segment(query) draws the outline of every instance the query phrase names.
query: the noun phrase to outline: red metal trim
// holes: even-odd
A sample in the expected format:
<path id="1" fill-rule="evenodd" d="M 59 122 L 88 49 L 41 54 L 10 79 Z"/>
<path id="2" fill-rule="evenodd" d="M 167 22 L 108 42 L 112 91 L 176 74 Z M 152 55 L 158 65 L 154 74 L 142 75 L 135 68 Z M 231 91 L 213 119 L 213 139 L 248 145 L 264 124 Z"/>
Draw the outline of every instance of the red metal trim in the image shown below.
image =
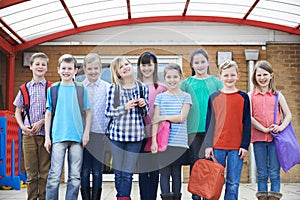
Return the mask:
<path id="1" fill-rule="evenodd" d="M 185 6 L 184 10 L 182 14 L 182 16 L 186 16 L 186 14 L 190 1 L 191 0 L 187 0 L 185 4 Z"/>
<path id="2" fill-rule="evenodd" d="M 4 38 L 0 37 L 0 46 L 2 49 L 3 50 L 7 53 L 9 54 L 13 54 L 14 52 L 13 46 L 7 42 Z"/>
<path id="3" fill-rule="evenodd" d="M 13 54 L 11 54 L 7 56 L 7 68 L 6 72 L 7 76 L 6 83 L 6 109 L 8 109 L 10 111 L 14 111 L 14 107 L 13 102 L 14 98 L 14 94 L 13 90 L 10 89 L 13 88 L 14 88 L 14 84 L 15 68 L 15 55 Z"/>
<path id="4" fill-rule="evenodd" d="M 60 1 L 62 4 L 66 12 L 72 23 L 75 29 L 76 28 L 78 27 L 70 11 L 64 1 L 65 0 L 60 0 Z"/>
<path id="5" fill-rule="evenodd" d="M 130 0 L 126 0 L 127 4 L 128 20 L 129 19 L 131 19 L 131 11 Z"/>
<path id="6" fill-rule="evenodd" d="M 296 28 L 296 29 L 300 29 L 300 22 L 299 24 Z"/>
<path id="7" fill-rule="evenodd" d="M 17 45 L 14 50 L 17 52 L 39 44 L 56 39 L 84 32 L 105 28 L 119 26 L 132 24 L 147 23 L 157 22 L 178 21 L 195 21 L 214 22 L 229 23 L 236 24 L 240 24 L 253 26 L 270 29 L 286 32 L 293 34 L 300 35 L 300 30 L 298 29 L 281 25 L 264 22 L 257 21 L 253 20 L 245 20 L 234 18 L 223 17 L 201 16 L 162 16 L 158 17 L 148 17 L 131 19 L 119 20 L 101 23 L 89 25 L 56 33 L 52 34 L 29 41 L 23 44 Z"/>
<path id="8" fill-rule="evenodd" d="M 28 1 L 30 0 L 0 0 L 0 9 L 1 9 L 11 6 L 24 2 Z"/>
<path id="9" fill-rule="evenodd" d="M 243 20 L 246 20 L 248 16 L 249 16 L 252 11 L 256 6 L 259 2 L 261 0 L 256 0 L 246 14 L 243 18 Z"/>
<path id="10" fill-rule="evenodd" d="M 0 16 L 0 23 L 6 28 L 16 37 L 23 43 L 27 42 L 21 37 L 7 24 L 5 23 L 7 22 L 3 21 L 3 20 Z"/>

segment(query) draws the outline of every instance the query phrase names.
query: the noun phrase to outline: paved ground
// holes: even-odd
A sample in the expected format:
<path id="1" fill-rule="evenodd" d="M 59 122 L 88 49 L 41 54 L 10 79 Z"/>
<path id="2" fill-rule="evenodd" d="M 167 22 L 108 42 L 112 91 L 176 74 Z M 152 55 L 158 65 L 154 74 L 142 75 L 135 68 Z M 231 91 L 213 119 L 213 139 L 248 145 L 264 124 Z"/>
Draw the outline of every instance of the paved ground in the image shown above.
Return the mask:
<path id="1" fill-rule="evenodd" d="M 282 200 L 300 200 L 300 183 L 286 183 L 282 184 L 281 188 L 283 195 Z M 0 200 L 22 200 L 26 199 L 26 188 L 22 188 L 21 190 L 0 190 Z M 256 200 L 255 195 L 257 186 L 254 184 L 241 184 L 240 189 L 239 196 L 239 200 Z M 115 200 L 116 193 L 114 187 L 114 182 L 103 182 L 103 189 L 102 200 Z M 137 182 L 134 182 L 132 192 L 132 200 L 139 200 L 139 191 Z M 182 189 L 183 196 L 181 200 L 190 200 L 190 194 L 187 190 L 187 185 L 188 184 L 184 183 Z M 64 198 L 64 193 L 66 188 L 66 184 L 61 184 L 60 189 L 60 199 L 63 200 Z M 224 188 L 222 194 L 221 199 L 223 199 Z M 78 199 L 81 200 L 80 195 Z M 160 192 L 158 190 L 158 195 Z M 161 198 L 156 198 L 158 200 Z"/>

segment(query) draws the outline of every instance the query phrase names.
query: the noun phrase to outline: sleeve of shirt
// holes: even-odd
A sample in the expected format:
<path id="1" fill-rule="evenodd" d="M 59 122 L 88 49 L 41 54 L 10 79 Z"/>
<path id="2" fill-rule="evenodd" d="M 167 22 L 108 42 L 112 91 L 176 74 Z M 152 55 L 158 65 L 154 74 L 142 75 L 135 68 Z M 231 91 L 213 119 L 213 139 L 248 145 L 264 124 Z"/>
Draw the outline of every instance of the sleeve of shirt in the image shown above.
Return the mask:
<path id="1" fill-rule="evenodd" d="M 240 147 L 244 149 L 248 149 L 249 145 L 250 145 L 251 133 L 251 120 L 250 105 L 250 101 L 248 95 L 245 93 L 243 93 L 244 103 L 243 121 L 243 131 L 242 142 Z"/>
<path id="2" fill-rule="evenodd" d="M 50 89 L 51 87 L 47 89 L 47 94 L 46 109 L 47 109 L 52 112 L 52 102 Z"/>
<path id="3" fill-rule="evenodd" d="M 186 93 L 186 97 L 187 96 L 184 101 L 184 104 L 188 104 L 192 105 L 192 99 L 190 94 L 188 93 Z"/>
<path id="4" fill-rule="evenodd" d="M 180 88 L 181 90 L 187 92 L 186 85 L 186 80 L 185 80 L 181 83 Z"/>
<path id="5" fill-rule="evenodd" d="M 86 88 L 84 86 L 84 110 L 87 110 L 91 109 L 89 100 L 88 96 L 88 92 Z"/>
<path id="6" fill-rule="evenodd" d="M 126 113 L 127 112 L 124 105 L 119 105 L 118 107 L 114 107 L 113 105 L 114 99 L 114 93 L 116 86 L 113 84 L 112 84 L 109 89 L 107 97 L 105 113 L 105 116 L 109 118 L 115 118 L 120 116 Z"/>
<path id="7" fill-rule="evenodd" d="M 17 107 L 22 108 L 24 107 L 23 97 L 21 91 L 19 90 L 15 99 L 13 103 L 13 105 Z"/>

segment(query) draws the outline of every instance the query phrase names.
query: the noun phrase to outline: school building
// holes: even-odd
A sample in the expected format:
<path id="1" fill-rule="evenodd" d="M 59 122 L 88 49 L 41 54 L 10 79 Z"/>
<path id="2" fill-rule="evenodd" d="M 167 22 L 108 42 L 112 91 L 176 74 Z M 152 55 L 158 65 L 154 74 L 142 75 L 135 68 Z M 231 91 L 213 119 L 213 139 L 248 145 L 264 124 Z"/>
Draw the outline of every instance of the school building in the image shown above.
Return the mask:
<path id="1" fill-rule="evenodd" d="M 278 1 L 255 0 L 243 1 L 232 0 L 226 1 L 195 1 L 191 0 L 167 1 L 145 0 L 147 1 L 127 0 L 98 1 L 94 0 L 82 1 L 53 0 L 41 1 L 3 0 L 0 5 L 0 110 L 14 110 L 12 103 L 20 85 L 25 82 L 30 81 L 32 74 L 28 66 L 28 60 L 33 52 L 45 52 L 50 59 L 46 78 L 51 81 L 58 81 L 57 62 L 60 56 L 67 53 L 75 56 L 80 64 L 86 54 L 94 52 L 100 55 L 106 67 L 116 55 L 126 55 L 135 65 L 139 54 L 146 50 L 154 52 L 158 57 L 160 73 L 166 63 L 173 62 L 180 64 L 186 77 L 192 75 L 189 63 L 191 52 L 198 47 L 204 48 L 209 52 L 210 73 L 217 76 L 217 66 L 225 59 L 231 59 L 237 62 L 241 75 L 236 87 L 244 91 L 249 91 L 252 87 L 250 79 L 252 70 L 257 60 L 268 60 L 274 68 L 277 89 L 283 93 L 291 110 L 293 118 L 292 123 L 299 142 L 300 134 L 300 23 L 300 3 L 294 0 Z M 255 168 L 251 154 L 244 162 L 242 182 L 255 182 Z M 289 172 L 281 174 L 282 182 L 300 182 L 300 165 L 296 165 Z M 184 181 L 188 180 L 188 167 L 184 167 Z M 109 79 L 109 70 L 104 70 L 104 79 Z"/>

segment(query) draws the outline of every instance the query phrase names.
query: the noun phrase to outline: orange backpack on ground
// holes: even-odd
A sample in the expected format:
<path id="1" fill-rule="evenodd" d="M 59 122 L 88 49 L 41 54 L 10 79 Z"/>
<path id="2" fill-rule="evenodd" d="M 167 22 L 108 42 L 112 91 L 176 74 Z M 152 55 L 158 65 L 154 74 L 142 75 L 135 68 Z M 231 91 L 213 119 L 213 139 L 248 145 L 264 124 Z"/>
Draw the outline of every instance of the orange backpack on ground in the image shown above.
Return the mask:
<path id="1" fill-rule="evenodd" d="M 220 164 L 217 161 L 213 156 L 212 160 L 204 159 L 200 159 L 196 161 L 192 169 L 188 185 L 188 191 L 199 196 L 204 197 L 210 200 L 218 200 L 221 195 L 222 190 L 225 178 L 224 179 L 224 174 L 225 168 Z"/>

